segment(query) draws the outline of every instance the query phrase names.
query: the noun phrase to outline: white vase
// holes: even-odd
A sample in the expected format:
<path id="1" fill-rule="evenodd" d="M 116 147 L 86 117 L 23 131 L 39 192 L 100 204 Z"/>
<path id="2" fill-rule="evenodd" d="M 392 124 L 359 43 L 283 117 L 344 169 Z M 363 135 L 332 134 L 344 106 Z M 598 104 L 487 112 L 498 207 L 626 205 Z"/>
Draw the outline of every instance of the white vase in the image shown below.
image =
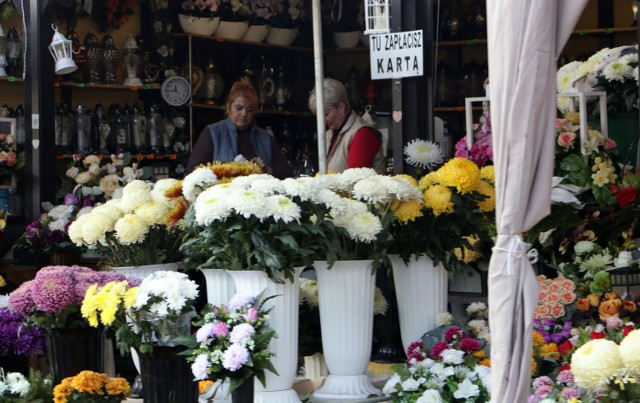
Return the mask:
<path id="1" fill-rule="evenodd" d="M 334 400 L 365 399 L 371 395 L 379 396 L 383 393 L 373 385 L 366 374 L 372 347 L 374 292 L 375 292 L 375 276 L 372 272 L 372 260 L 358 260 L 354 261 L 337 261 L 330 270 L 326 261 L 313 262 L 316 270 L 323 351 L 329 374 L 322 387 L 313 393 L 313 398 Z"/>
<path id="2" fill-rule="evenodd" d="M 199 269 L 203 274 L 205 278 L 207 293 L 207 303 L 215 306 L 225 304 L 226 304 L 235 293 L 235 285 L 232 277 L 228 273 L 227 271 L 220 269 Z"/>
<path id="3" fill-rule="evenodd" d="M 227 21 L 221 20 L 219 26 L 215 32 L 215 36 L 220 37 L 225 39 L 236 40 L 241 39 L 247 30 L 249 25 L 248 21 Z"/>
<path id="4" fill-rule="evenodd" d="M 185 33 L 197 34 L 202 35 L 212 35 L 216 30 L 220 22 L 220 18 L 216 16 L 211 18 L 199 17 L 184 15 L 179 13 L 178 18 L 179 22 L 182 29 Z"/>
<path id="5" fill-rule="evenodd" d="M 133 277 L 142 280 L 151 274 L 158 271 L 176 271 L 180 268 L 180 263 L 167 263 L 163 264 L 157 264 L 137 266 L 111 267 L 111 270 L 122 274 L 128 277 Z M 132 359 L 137 370 L 140 374 L 140 365 L 138 353 L 134 348 L 131 348 Z"/>
<path id="6" fill-rule="evenodd" d="M 434 266 L 432 259 L 426 256 L 421 256 L 416 260 L 413 255 L 407 265 L 398 255 L 388 255 L 392 265 L 393 276 L 398 308 L 401 336 L 405 354 L 410 344 L 421 339 L 424 334 L 435 327 L 435 318 L 439 314 L 447 311 L 448 287 L 448 274 L 442 264 Z"/>
<path id="7" fill-rule="evenodd" d="M 339 48 L 351 48 L 356 47 L 360 39 L 360 31 L 350 31 L 348 32 L 333 32 L 332 34 L 335 45 Z"/>
<path id="8" fill-rule="evenodd" d="M 267 37 L 269 30 L 269 26 L 265 24 L 260 25 L 250 25 L 244 34 L 242 38 L 243 41 L 254 42 L 259 43 L 263 41 Z"/>
<path id="9" fill-rule="evenodd" d="M 290 46 L 294 41 L 296 37 L 298 32 L 298 28 L 283 28 L 271 27 L 267 36 L 266 41 L 269 44 L 285 46 Z"/>
<path id="10" fill-rule="evenodd" d="M 303 268 L 295 268 L 293 283 L 285 279 L 283 284 L 273 282 L 264 271 L 228 271 L 235 283 L 236 293 L 245 294 L 255 296 L 263 292 L 262 297 L 267 298 L 273 295 L 278 295 L 265 303 L 264 309 L 272 308 L 269 314 L 269 324 L 278 337 L 271 340 L 269 350 L 276 355 L 271 359 L 272 363 L 279 375 L 265 370 L 265 387 L 260 381 L 255 382 L 254 403 L 301 403 L 298 395 L 292 387 L 296 378 L 298 355 L 299 276 Z"/>

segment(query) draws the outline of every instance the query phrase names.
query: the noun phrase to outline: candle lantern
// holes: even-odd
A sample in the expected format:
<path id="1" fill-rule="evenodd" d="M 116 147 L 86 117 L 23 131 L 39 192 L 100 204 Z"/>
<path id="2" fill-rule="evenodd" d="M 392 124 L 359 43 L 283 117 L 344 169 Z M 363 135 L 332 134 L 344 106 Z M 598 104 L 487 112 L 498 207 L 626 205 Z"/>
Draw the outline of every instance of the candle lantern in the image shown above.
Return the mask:
<path id="1" fill-rule="evenodd" d="M 640 269 L 637 265 L 617 268 L 609 270 L 610 282 L 612 289 L 618 289 L 620 294 L 623 299 L 636 300 L 640 295 Z"/>
<path id="2" fill-rule="evenodd" d="M 365 10 L 365 34 L 381 34 L 390 32 L 389 21 L 389 9 L 388 0 L 364 0 Z"/>
<path id="3" fill-rule="evenodd" d="M 76 153 L 88 153 L 92 147 L 91 140 L 91 117 L 88 112 L 84 105 L 81 103 L 77 105 L 75 117 L 76 137 Z"/>
<path id="4" fill-rule="evenodd" d="M 55 73 L 61 75 L 71 73 L 77 70 L 77 66 L 73 60 L 72 47 L 72 41 L 65 38 L 58 30 L 57 25 L 51 24 L 54 31 L 54 33 L 52 41 L 48 48 L 55 61 Z M 9 65 L 12 65 L 11 60 L 18 59 L 18 62 L 13 62 L 13 64 L 18 63 L 21 52 L 21 45 L 18 38 L 16 45 L 16 40 L 10 40 L 8 47 Z M 11 27 L 10 32 L 11 30 L 15 31 L 15 27 Z M 17 30 L 14 35 L 17 39 Z"/>
<path id="5" fill-rule="evenodd" d="M 116 83 L 116 75 L 117 67 L 119 63 L 120 59 L 120 54 L 119 50 L 115 47 L 115 43 L 113 39 L 110 34 L 105 34 L 102 40 L 102 45 L 103 51 L 104 73 L 103 82 L 108 84 L 112 84 Z"/>
<path id="6" fill-rule="evenodd" d="M 126 67 L 127 74 L 127 78 L 124 80 L 123 84 L 127 86 L 142 86 L 142 82 L 138 76 L 139 67 L 140 63 L 140 58 L 138 52 L 138 46 L 136 41 L 131 33 L 125 42 L 124 47 L 125 53 L 124 60 Z"/>
<path id="7" fill-rule="evenodd" d="M 7 66 L 6 51 L 6 38 L 2 27 L 0 24 L 0 77 L 6 77 L 7 75 L 5 68 Z"/>

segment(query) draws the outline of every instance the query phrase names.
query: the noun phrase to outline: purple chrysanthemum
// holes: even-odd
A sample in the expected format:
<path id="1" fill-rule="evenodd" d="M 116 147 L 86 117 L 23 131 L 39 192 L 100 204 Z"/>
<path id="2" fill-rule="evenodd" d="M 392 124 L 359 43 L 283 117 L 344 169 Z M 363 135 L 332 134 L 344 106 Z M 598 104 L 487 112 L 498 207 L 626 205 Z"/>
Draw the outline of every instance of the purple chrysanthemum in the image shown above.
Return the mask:
<path id="1" fill-rule="evenodd" d="M 59 230 L 55 230 L 53 231 L 49 231 L 45 233 L 44 238 L 44 243 L 46 247 L 51 247 L 57 245 L 61 243 L 65 240 L 66 236 L 66 232 Z"/>
<path id="2" fill-rule="evenodd" d="M 213 323 L 205 323 L 201 328 L 197 330 L 196 335 L 196 340 L 199 344 L 200 343 L 215 335 L 215 324 Z"/>
<path id="3" fill-rule="evenodd" d="M 76 195 L 72 193 L 68 193 L 64 198 L 64 205 L 70 206 L 73 205 L 78 205 L 79 201 L 79 199 Z"/>
<path id="4" fill-rule="evenodd" d="M 28 314 L 35 309 L 35 304 L 31 296 L 31 288 L 35 280 L 31 280 L 21 284 L 18 288 L 11 293 L 8 300 L 9 308 L 14 311 L 23 314 Z"/>
<path id="5" fill-rule="evenodd" d="M 0 353 L 4 354 L 31 355 L 43 352 L 45 348 L 45 341 L 44 334 L 41 330 L 34 326 L 25 324 L 26 316 L 17 312 L 13 312 L 7 308 L 0 308 Z"/>
<path id="6" fill-rule="evenodd" d="M 568 388 L 564 388 L 561 392 L 562 397 L 567 400 L 567 401 L 573 399 L 571 398 L 576 398 L 576 399 L 580 398 L 581 394 L 579 390 L 577 388 L 567 387 Z"/>
<path id="7" fill-rule="evenodd" d="M 32 285 L 31 297 L 32 297 L 37 309 L 44 312 L 53 313 L 61 310 L 75 302 L 75 283 L 72 278 L 64 272 L 47 272 L 43 273 L 39 272 L 36 276 Z"/>
<path id="8" fill-rule="evenodd" d="M 224 353 L 222 363 L 223 367 L 233 372 L 239 369 L 248 361 L 249 357 L 249 353 L 247 349 L 241 345 L 237 344 L 232 344 Z"/>
<path id="9" fill-rule="evenodd" d="M 550 377 L 546 376 L 542 376 L 537 378 L 533 381 L 533 389 L 537 389 L 543 386 L 550 386 L 554 384 L 553 380 Z"/>
<path id="10" fill-rule="evenodd" d="M 253 297 L 249 295 L 239 294 L 234 294 L 236 295 L 232 296 L 228 303 L 229 308 L 233 310 L 248 305 L 253 305 L 254 301 Z"/>

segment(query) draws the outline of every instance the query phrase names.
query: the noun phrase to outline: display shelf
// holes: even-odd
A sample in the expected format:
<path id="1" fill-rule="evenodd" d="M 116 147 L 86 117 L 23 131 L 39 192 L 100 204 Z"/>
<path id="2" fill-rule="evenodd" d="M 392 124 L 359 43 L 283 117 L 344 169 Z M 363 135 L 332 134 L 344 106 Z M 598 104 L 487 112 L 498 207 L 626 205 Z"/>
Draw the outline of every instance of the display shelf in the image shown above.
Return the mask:
<path id="1" fill-rule="evenodd" d="M 12 76 L 6 76 L 4 77 L 0 77 L 0 82 L 6 83 L 10 83 L 21 84 L 24 82 L 24 79 L 18 77 Z"/>
<path id="2" fill-rule="evenodd" d="M 145 160 L 163 160 L 161 159 L 176 160 L 177 158 L 177 154 L 164 154 L 142 153 L 135 154 L 131 154 L 131 158 L 138 161 Z M 84 154 L 76 153 L 72 153 L 66 154 L 56 154 L 56 158 L 60 160 L 72 159 L 73 160 L 79 160 L 89 155 L 96 155 L 99 159 L 106 158 L 110 158 L 110 154 L 96 154 L 88 153 Z"/>
<path id="3" fill-rule="evenodd" d="M 140 86 L 130 86 L 118 84 L 87 83 L 81 82 L 54 82 L 54 87 L 64 87 L 84 89 L 116 90 L 120 91 L 125 90 L 135 91 L 142 90 L 156 90 L 160 89 L 161 84 L 157 83 L 147 83 Z"/>
<path id="4" fill-rule="evenodd" d="M 234 40 L 221 37 L 188 33 L 173 33 L 174 38 L 188 38 L 199 39 L 221 43 L 253 47 L 264 48 L 281 49 L 289 51 L 306 52 L 313 53 L 313 49 L 299 46 L 286 46 L 270 44 L 263 42 L 254 42 L 239 40 Z"/>
<path id="5" fill-rule="evenodd" d="M 299 111 L 282 110 L 264 109 L 257 112 L 262 115 L 290 116 L 294 116 L 311 117 L 316 116 L 311 113 L 304 111 L 303 112 Z M 197 109 L 201 109 L 218 110 L 222 111 L 226 110 L 225 105 L 215 104 L 195 103 L 191 103 L 187 106 Z"/>

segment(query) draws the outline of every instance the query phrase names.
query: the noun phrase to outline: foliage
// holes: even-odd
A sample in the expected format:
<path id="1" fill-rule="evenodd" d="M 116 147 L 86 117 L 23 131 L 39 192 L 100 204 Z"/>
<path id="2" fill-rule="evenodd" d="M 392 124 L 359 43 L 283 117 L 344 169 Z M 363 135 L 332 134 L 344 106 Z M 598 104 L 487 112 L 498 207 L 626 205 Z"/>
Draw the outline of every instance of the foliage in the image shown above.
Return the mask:
<path id="1" fill-rule="evenodd" d="M 46 347 L 44 334 L 42 330 L 32 324 L 28 323 L 26 315 L 17 312 L 13 312 L 5 307 L 0 307 L 0 354 L 6 355 L 9 354 L 29 356 L 41 353 L 45 351 Z"/>
<path id="2" fill-rule="evenodd" d="M 115 330 L 116 342 L 123 356 L 131 347 L 144 354 L 152 353 L 154 345 L 176 345 L 175 339 L 190 333 L 190 322 L 194 315 L 194 307 L 198 293 L 198 286 L 183 273 L 168 271 L 157 271 L 148 276 L 139 283 L 136 279 L 110 282 L 101 286 L 97 285 L 90 286 L 82 303 L 81 313 L 91 326 L 96 327 L 102 324 Z"/>
<path id="3" fill-rule="evenodd" d="M 127 380 L 119 377 L 115 378 L 111 378 L 106 374 L 85 370 L 72 377 L 64 378 L 60 384 L 55 386 L 54 391 L 54 402 L 81 401 L 87 403 L 112 402 L 121 402 L 131 396 L 131 388 Z"/>
<path id="4" fill-rule="evenodd" d="M 179 252 L 181 232 L 179 224 L 167 225 L 168 218 L 177 202 L 165 197 L 164 192 L 179 181 L 172 179 L 162 179 L 154 184 L 150 182 L 135 180 L 127 184 L 122 190 L 122 198 L 110 200 L 104 204 L 96 207 L 89 213 L 81 216 L 69 226 L 69 237 L 75 245 L 98 251 L 101 255 L 101 264 L 112 267 L 133 266 L 178 262 L 183 258 Z"/>
<path id="5" fill-rule="evenodd" d="M 493 213 L 495 206 L 495 191 L 493 187 L 493 166 L 488 166 L 481 169 L 472 161 L 462 158 L 454 158 L 437 170 L 429 173 L 416 182 L 413 178 L 408 178 L 422 194 L 422 200 L 402 203 L 394 210 L 395 220 L 390 231 L 392 238 L 389 248 L 389 253 L 397 253 L 406 261 L 413 255 L 427 255 L 437 264 L 442 263 L 449 270 L 455 270 L 481 258 L 483 249 L 492 244 L 491 236 L 492 232 Z"/>
<path id="6" fill-rule="evenodd" d="M 86 323 L 80 314 L 80 306 L 85 296 L 85 292 L 90 286 L 103 285 L 112 281 L 122 281 L 126 277 L 114 272 L 99 272 L 86 267 L 74 266 L 49 266 L 39 269 L 34 279 L 23 283 L 9 295 L 8 303 L 11 310 L 22 314 L 28 317 L 28 321 L 43 329 L 69 327 L 85 327 Z"/>
<path id="7" fill-rule="evenodd" d="M 39 371 L 31 369 L 28 378 L 22 374 L 17 372 L 10 372 L 5 374 L 4 370 L 0 369 L 0 400 L 4 403 L 47 403 L 53 401 L 53 397 L 51 381 L 50 377 L 43 377 Z"/>
<path id="8" fill-rule="evenodd" d="M 431 401 L 462 402 L 486 402 L 490 401 L 489 388 L 490 371 L 486 355 L 485 342 L 488 338 L 488 328 L 486 324 L 487 307 L 482 303 L 473 303 L 467 308 L 468 320 L 467 326 L 459 326 L 452 324 L 452 316 L 448 313 L 441 314 L 437 320 L 441 326 L 428 332 L 422 340 L 411 344 L 407 350 L 408 364 L 392 366 L 395 373 L 384 386 L 383 392 L 396 403 Z"/>
<path id="9" fill-rule="evenodd" d="M 227 304 L 216 306 L 207 305 L 196 323 L 200 327 L 194 336 L 184 340 L 184 344 L 189 348 L 184 354 L 192 364 L 192 371 L 196 380 L 210 379 L 215 380 L 230 379 L 230 393 L 237 388 L 246 380 L 254 376 L 265 386 L 265 369 L 277 374 L 270 360 L 275 355 L 268 350 L 269 342 L 278 335 L 268 326 L 269 310 L 264 308 L 265 303 L 276 295 L 261 301 L 261 295 L 253 297 L 236 293 Z"/>

